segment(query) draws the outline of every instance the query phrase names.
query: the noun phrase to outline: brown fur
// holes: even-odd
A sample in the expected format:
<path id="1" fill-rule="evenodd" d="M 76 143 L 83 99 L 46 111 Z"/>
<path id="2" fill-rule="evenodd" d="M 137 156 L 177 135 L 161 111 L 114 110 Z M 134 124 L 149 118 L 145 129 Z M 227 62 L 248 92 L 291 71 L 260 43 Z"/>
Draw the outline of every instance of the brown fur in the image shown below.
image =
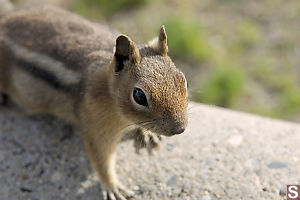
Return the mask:
<path id="1" fill-rule="evenodd" d="M 144 45 L 139 49 L 129 37 L 122 35 L 117 38 L 116 34 L 103 25 L 95 24 L 85 20 L 78 16 L 53 7 L 44 7 L 36 9 L 15 12 L 0 20 L 0 78 L 0 91 L 5 92 L 30 113 L 50 113 L 69 121 L 79 126 L 87 152 L 103 184 L 111 194 L 118 198 L 124 199 L 125 188 L 118 181 L 114 168 L 115 149 L 123 135 L 123 130 L 129 126 L 140 126 L 155 133 L 168 136 L 181 133 L 187 125 L 187 94 L 185 77 L 175 66 L 171 59 L 167 55 L 167 37 L 164 26 L 160 32 L 159 39 L 150 45 Z M 141 88 L 145 92 L 148 102 L 148 107 L 138 105 L 133 99 L 132 94 L 135 87 Z"/>

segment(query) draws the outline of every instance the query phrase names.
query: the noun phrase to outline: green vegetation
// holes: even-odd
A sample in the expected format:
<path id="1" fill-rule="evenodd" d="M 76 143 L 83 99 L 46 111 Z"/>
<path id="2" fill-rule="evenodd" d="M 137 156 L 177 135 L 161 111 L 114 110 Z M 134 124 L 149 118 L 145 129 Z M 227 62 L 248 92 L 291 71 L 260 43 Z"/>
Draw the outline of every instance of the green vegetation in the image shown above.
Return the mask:
<path id="1" fill-rule="evenodd" d="M 75 0 L 69 3 L 71 3 L 71 9 L 76 12 L 80 14 L 88 17 L 93 19 L 106 18 L 107 18 L 118 12 L 122 11 L 122 10 L 131 8 L 140 5 L 147 3 L 148 0 Z"/>
<path id="2" fill-rule="evenodd" d="M 240 25 L 238 27 L 238 46 L 245 49 L 253 47 L 256 43 L 260 41 L 261 37 L 260 36 L 260 31 L 258 25 L 253 22 L 249 21 L 242 21 Z"/>
<path id="3" fill-rule="evenodd" d="M 181 58 L 187 60 L 193 59 L 192 60 L 201 62 L 206 61 L 210 58 L 211 54 L 211 48 L 208 42 L 208 38 L 203 27 L 198 23 L 191 21 L 188 17 L 187 19 L 179 18 L 173 18 L 171 19 L 167 19 L 165 23 L 168 33 L 169 46 L 170 52 L 172 56 Z"/>
<path id="4" fill-rule="evenodd" d="M 243 87 L 245 79 L 243 73 L 241 69 L 234 67 L 221 67 L 223 68 L 218 68 L 213 72 L 205 83 L 201 86 L 199 95 L 196 98 L 196 100 L 205 103 L 212 104 L 224 107 L 233 107 L 237 101 L 243 93 Z"/>
<path id="5" fill-rule="evenodd" d="M 283 96 L 282 94 L 282 107 L 280 107 L 280 113 L 285 113 L 290 115 L 295 114 L 300 111 L 300 92 L 299 88 L 291 89 L 290 90 L 285 92 Z M 280 117 L 279 115 L 278 117 Z"/>

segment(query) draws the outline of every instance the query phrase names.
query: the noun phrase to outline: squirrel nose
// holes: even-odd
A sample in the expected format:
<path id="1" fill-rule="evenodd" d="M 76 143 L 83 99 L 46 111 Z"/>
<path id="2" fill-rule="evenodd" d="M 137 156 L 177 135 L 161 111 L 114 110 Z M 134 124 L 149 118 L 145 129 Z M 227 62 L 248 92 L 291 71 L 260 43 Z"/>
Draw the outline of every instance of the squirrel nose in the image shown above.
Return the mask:
<path id="1" fill-rule="evenodd" d="M 180 134 L 184 132 L 185 130 L 185 128 L 181 127 L 179 128 L 173 129 L 172 133 L 173 135 L 178 134 Z"/>
<path id="2" fill-rule="evenodd" d="M 171 134 L 173 135 L 177 135 L 183 133 L 185 130 L 187 125 L 187 121 L 185 120 L 175 120 L 171 129 Z"/>

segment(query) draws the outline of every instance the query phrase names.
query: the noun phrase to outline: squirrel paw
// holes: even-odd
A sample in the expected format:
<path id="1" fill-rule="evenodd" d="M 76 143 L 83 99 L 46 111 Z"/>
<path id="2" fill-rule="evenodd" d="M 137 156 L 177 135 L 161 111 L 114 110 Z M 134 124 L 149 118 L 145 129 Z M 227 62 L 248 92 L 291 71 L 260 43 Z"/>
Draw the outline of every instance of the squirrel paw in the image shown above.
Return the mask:
<path id="1" fill-rule="evenodd" d="M 156 134 L 146 132 L 141 128 L 139 128 L 136 133 L 136 137 L 134 137 L 134 146 L 136 150 L 136 153 L 139 153 L 142 148 L 146 148 L 149 154 L 152 155 L 153 150 L 158 148 L 159 147 L 159 143 L 161 140 L 161 136 L 156 135 Z"/>
<path id="2" fill-rule="evenodd" d="M 103 192 L 103 199 L 108 200 L 134 200 L 133 194 L 134 194 L 133 192 L 125 188 L 123 185 L 119 184 L 119 185 L 115 187 L 112 189 L 107 189 L 107 190 Z"/>

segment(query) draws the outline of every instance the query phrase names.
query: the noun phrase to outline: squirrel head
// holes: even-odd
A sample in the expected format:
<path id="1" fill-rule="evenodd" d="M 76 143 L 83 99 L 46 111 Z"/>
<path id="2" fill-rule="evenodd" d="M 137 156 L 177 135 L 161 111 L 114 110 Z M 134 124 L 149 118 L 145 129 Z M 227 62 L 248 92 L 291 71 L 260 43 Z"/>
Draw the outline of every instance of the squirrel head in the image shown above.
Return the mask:
<path id="1" fill-rule="evenodd" d="M 114 69 L 113 74 L 111 93 L 115 100 L 121 115 L 133 123 L 161 135 L 169 136 L 182 133 L 185 129 L 187 125 L 187 82 L 183 73 L 178 70 L 168 55 L 167 37 L 165 27 L 162 25 L 159 36 L 148 44 L 138 48 L 130 38 L 124 35 L 120 35 L 117 39 L 112 65 Z"/>

